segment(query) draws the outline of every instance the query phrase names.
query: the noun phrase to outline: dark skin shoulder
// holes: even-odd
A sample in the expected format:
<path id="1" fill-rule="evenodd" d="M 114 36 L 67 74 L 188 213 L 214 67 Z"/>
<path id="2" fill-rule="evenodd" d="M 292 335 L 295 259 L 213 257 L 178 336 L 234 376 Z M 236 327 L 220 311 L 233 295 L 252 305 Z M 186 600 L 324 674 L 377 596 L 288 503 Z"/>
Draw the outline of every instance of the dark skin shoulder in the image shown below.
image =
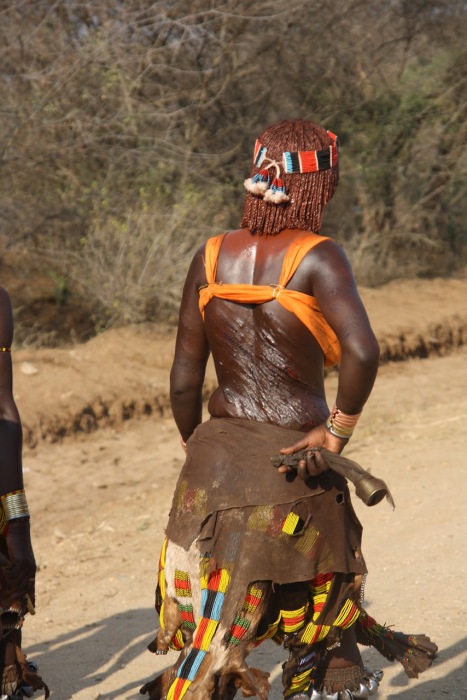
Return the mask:
<path id="1" fill-rule="evenodd" d="M 203 246 L 195 255 L 187 276 L 181 305 L 175 357 L 171 374 L 171 393 L 174 415 L 183 439 L 187 440 L 201 420 L 201 394 L 207 359 L 212 351 L 220 386 L 211 398 L 208 409 L 213 416 L 242 417 L 271 423 L 304 431 L 304 437 L 300 444 L 291 446 L 287 452 L 309 446 L 324 446 L 339 453 L 346 443 L 331 435 L 323 425 L 329 413 L 324 392 L 322 351 L 314 338 L 299 320 L 275 300 L 259 305 L 235 303 L 215 298 L 206 306 L 204 323 L 198 308 L 198 288 L 206 283 Z M 337 404 L 345 413 L 359 413 L 368 397 L 375 379 L 379 357 L 379 349 L 358 292 L 349 263 L 342 249 L 332 239 L 320 243 L 307 254 L 287 287 L 315 297 L 326 319 L 337 335 L 342 349 Z M 217 281 L 226 284 L 244 284 L 277 285 L 287 247 L 302 231 L 285 230 L 275 237 L 252 236 L 246 229 L 229 232 L 224 239 L 218 260 Z"/>
<path id="2" fill-rule="evenodd" d="M 13 382 L 11 352 L 0 351 L 0 496 L 23 489 L 22 450 L 22 428 L 19 413 L 13 395 Z M 31 542 L 29 519 L 9 520 L 5 536 L 9 558 L 12 563 L 12 568 L 3 570 L 3 578 L 6 586 L 11 592 L 11 599 L 17 599 L 27 593 L 34 599 L 34 580 L 36 568 Z M 6 290 L 0 287 L 0 348 L 10 348 L 13 340 L 13 317 L 10 298 Z M 8 591 L 2 590 L 2 599 L 5 603 L 8 597 Z"/>
<path id="3" fill-rule="evenodd" d="M 21 424 L 17 407 L 13 397 L 12 361 L 10 352 L 0 351 L 0 458 L 1 462 L 0 475 L 0 494 L 4 494 L 23 487 L 23 479 L 21 461 L 21 449 L 22 445 Z M 0 288 L 0 347 L 10 349 L 13 339 L 13 318 L 11 304 L 9 296 L 5 289 Z"/>

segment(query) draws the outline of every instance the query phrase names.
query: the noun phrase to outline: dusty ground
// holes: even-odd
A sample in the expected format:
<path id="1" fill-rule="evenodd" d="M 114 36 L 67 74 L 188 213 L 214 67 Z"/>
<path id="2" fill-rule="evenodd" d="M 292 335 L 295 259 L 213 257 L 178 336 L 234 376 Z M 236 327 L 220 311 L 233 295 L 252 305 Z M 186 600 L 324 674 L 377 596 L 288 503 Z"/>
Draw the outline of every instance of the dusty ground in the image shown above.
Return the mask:
<path id="1" fill-rule="evenodd" d="M 24 471 L 32 515 L 35 550 L 39 566 L 37 585 L 37 615 L 26 620 L 23 643 L 29 656 L 38 662 L 55 700 L 136 700 L 139 686 L 176 657 L 154 657 L 145 649 L 157 625 L 152 605 L 158 555 L 173 489 L 183 456 L 167 402 L 168 375 L 174 335 L 153 326 L 105 333 L 87 343 L 58 350 L 15 350 L 15 396 L 25 424 Z M 389 664 L 375 653 L 363 651 L 368 664 L 386 669 L 380 699 L 418 700 L 444 697 L 462 700 L 467 696 L 467 680 L 464 667 L 466 641 L 463 584 L 466 579 L 465 469 L 467 441 L 467 279 L 400 283 L 362 293 L 383 350 L 384 363 L 357 432 L 346 454 L 388 481 L 397 504 L 394 512 L 386 502 L 372 509 L 355 503 L 364 526 L 364 549 L 370 572 L 365 593 L 369 610 L 379 620 L 409 632 L 427 632 L 440 646 L 439 660 L 421 679 L 408 683 L 398 667 Z M 281 698 L 280 662 L 285 656 L 270 643 L 255 651 L 255 664 L 271 671 L 273 700 Z M 336 376 L 332 373 L 327 380 L 329 403 L 335 395 Z M 215 382 L 210 368 L 207 389 Z"/>

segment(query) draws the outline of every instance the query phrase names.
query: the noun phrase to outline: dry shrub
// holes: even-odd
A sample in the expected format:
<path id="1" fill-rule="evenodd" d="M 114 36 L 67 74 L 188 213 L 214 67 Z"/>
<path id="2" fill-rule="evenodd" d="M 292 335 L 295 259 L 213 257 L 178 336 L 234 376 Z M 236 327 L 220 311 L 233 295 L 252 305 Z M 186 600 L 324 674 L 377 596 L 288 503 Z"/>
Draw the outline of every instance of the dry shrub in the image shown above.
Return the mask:
<path id="1" fill-rule="evenodd" d="M 218 220 L 219 231 L 223 231 L 222 216 L 218 214 L 219 202 L 216 191 L 207 196 L 202 196 L 200 192 L 185 191 L 172 206 L 158 202 L 150 204 L 141 204 L 127 213 L 122 220 L 104 215 L 95 217 L 86 236 L 82 238 L 79 252 L 74 252 L 66 258 L 71 284 L 83 295 L 98 302 L 95 314 L 96 329 L 118 325 L 142 322 L 146 320 L 175 320 L 178 311 L 183 283 L 192 256 L 197 247 L 212 233 L 212 222 Z"/>
<path id="2" fill-rule="evenodd" d="M 377 284 L 399 275 L 448 273 L 464 266 L 467 257 L 466 198 L 467 90 L 465 36 L 467 9 L 464 0 L 266 0 L 258 4 L 245 0 L 203 0 L 81 1 L 23 0 L 18 3 L 0 1 L 0 37 L 2 64 L 0 79 L 0 241 L 3 247 L 22 246 L 19 273 L 31 266 L 55 277 L 54 294 L 61 305 L 79 300 L 94 313 L 97 327 L 155 319 L 169 320 L 174 315 L 190 255 L 203 238 L 239 223 L 241 205 L 238 187 L 249 171 L 254 140 L 265 126 L 283 118 L 308 117 L 340 135 L 341 184 L 326 216 L 324 231 L 343 243 L 362 283 Z"/>

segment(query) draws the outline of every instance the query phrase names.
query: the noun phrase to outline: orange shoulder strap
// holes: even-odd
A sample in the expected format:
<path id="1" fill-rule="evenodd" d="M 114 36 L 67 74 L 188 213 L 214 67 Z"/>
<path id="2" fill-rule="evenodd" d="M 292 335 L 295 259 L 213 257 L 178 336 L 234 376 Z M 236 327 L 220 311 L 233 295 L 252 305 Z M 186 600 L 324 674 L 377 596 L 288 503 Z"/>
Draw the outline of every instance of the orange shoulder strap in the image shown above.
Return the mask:
<path id="1" fill-rule="evenodd" d="M 305 233 L 296 238 L 290 245 L 287 250 L 284 258 L 279 285 L 285 287 L 292 277 L 305 255 L 317 245 L 330 238 L 310 233 Z M 207 283 L 211 284 L 215 282 L 216 277 L 219 252 L 226 233 L 207 239 L 205 250 L 205 263 Z"/>
<path id="2" fill-rule="evenodd" d="M 205 247 L 205 266 L 207 283 L 210 284 L 214 283 L 216 278 L 217 268 L 219 252 L 226 233 L 207 239 Z"/>
<path id="3" fill-rule="evenodd" d="M 302 260 L 307 253 L 320 243 L 330 238 L 311 233 L 305 233 L 299 236 L 291 243 L 286 252 L 283 263 L 279 284 L 281 286 L 286 287 L 288 283 L 296 271 Z"/>

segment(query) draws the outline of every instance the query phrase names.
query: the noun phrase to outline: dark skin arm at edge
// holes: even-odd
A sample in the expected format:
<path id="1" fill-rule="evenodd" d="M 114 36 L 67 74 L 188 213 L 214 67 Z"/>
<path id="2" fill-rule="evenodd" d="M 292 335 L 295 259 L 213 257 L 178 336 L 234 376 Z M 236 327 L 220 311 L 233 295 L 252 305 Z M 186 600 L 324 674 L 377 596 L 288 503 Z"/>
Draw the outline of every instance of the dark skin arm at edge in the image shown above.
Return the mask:
<path id="1" fill-rule="evenodd" d="M 204 245 L 195 255 L 190 266 L 184 286 L 180 310 L 174 359 L 170 375 L 170 396 L 173 415 L 183 441 L 186 442 L 196 428 L 202 421 L 202 391 L 207 363 L 210 352 L 203 321 L 199 308 L 198 287 L 206 282 L 204 263 Z"/>
<path id="2" fill-rule="evenodd" d="M 4 495 L 24 488 L 22 464 L 22 428 L 19 413 L 13 395 L 13 379 L 11 354 L 7 352 L 0 352 L 0 495 Z M 30 536 L 29 518 L 9 520 L 5 536 L 9 558 L 12 563 L 12 567 L 3 571 L 4 582 L 11 591 L 11 601 L 28 592 L 34 602 L 34 583 L 36 567 Z M 0 287 L 0 347 L 10 348 L 13 338 L 13 317 L 10 299 L 7 291 Z M 1 593 L 4 604 L 8 599 L 8 590 Z"/>
<path id="3" fill-rule="evenodd" d="M 22 457 L 22 428 L 19 413 L 13 397 L 12 361 L 10 352 L 0 352 L 0 495 L 23 488 Z M 4 289 L 0 287 L 0 347 L 10 348 L 13 338 L 13 320 L 11 304 L 8 294 Z"/>
<path id="4" fill-rule="evenodd" d="M 326 241 L 315 248 L 301 264 L 306 264 L 313 286 L 313 293 L 327 321 L 336 334 L 340 343 L 342 352 L 339 374 L 336 404 L 343 412 L 353 415 L 361 412 L 372 390 L 379 365 L 379 346 L 370 325 L 368 317 L 360 297 L 350 265 L 342 249 L 333 241 Z M 297 443 L 280 451 L 285 455 L 309 447 L 324 447 L 338 454 L 343 450 L 348 441 L 336 437 L 322 424 L 309 432 Z M 281 467 L 279 471 L 289 471 L 288 467 Z"/>

